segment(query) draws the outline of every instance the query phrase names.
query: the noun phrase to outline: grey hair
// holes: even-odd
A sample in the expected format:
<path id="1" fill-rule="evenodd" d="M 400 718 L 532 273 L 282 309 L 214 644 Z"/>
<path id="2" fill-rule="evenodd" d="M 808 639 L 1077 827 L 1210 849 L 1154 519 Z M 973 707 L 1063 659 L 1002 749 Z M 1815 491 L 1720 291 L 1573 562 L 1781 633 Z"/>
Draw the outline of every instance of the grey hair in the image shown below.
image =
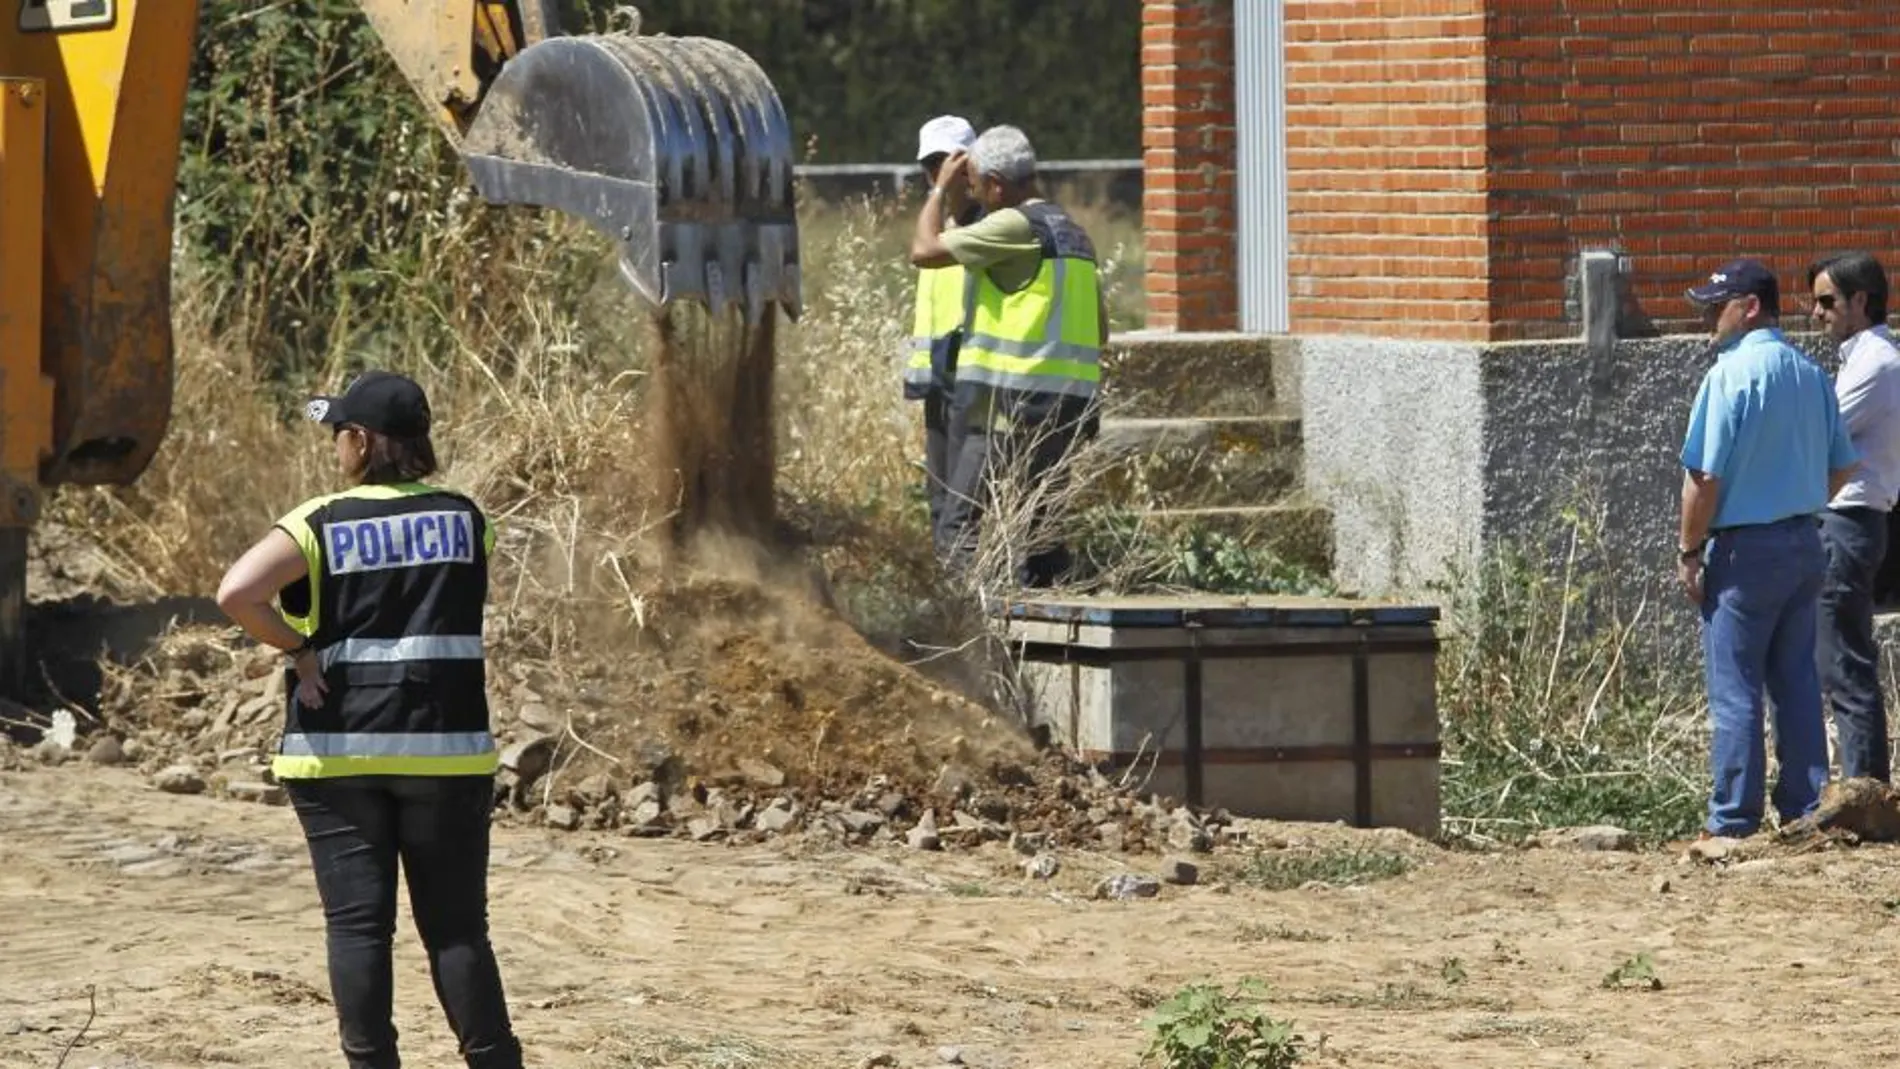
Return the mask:
<path id="1" fill-rule="evenodd" d="M 974 142 L 969 153 L 976 172 L 980 175 L 997 178 L 1007 182 L 1022 182 L 1035 177 L 1036 161 L 1034 150 L 1028 138 L 1019 128 L 1009 125 L 988 127 Z"/>

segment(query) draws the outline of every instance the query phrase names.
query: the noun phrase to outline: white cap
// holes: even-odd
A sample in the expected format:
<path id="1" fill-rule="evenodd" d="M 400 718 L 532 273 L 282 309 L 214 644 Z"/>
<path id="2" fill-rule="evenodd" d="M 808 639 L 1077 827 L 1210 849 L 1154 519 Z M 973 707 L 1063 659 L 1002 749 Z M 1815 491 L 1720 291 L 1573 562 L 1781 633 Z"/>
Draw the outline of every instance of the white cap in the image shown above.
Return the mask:
<path id="1" fill-rule="evenodd" d="M 976 139 L 976 134 L 971 124 L 964 118 L 952 115 L 943 115 L 930 120 L 920 128 L 917 160 L 921 161 L 936 153 L 950 154 L 961 151 L 967 151 Z"/>

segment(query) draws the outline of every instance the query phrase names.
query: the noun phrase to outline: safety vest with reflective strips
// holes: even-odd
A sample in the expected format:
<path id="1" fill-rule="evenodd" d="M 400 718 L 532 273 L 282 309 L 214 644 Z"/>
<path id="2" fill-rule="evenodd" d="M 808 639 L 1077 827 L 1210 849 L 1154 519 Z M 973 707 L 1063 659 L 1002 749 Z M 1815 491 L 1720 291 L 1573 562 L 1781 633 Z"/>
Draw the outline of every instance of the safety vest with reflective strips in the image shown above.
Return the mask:
<path id="1" fill-rule="evenodd" d="M 1010 293 L 1000 288 L 986 271 L 978 272 L 956 374 L 959 407 L 967 407 L 989 392 L 999 414 L 1012 418 L 1044 419 L 1058 409 L 1073 410 L 1093 399 L 1100 381 L 1101 326 L 1098 303 L 1099 289 L 1095 251 L 1086 232 L 1056 204 L 1041 201 L 1021 206 L 1042 249 L 1039 272 L 1025 285 Z"/>
<path id="2" fill-rule="evenodd" d="M 465 496 L 419 483 L 363 486 L 308 501 L 278 523 L 301 547 L 310 575 L 280 591 L 279 607 L 293 628 L 312 638 L 327 690 L 321 709 L 306 708 L 296 697 L 294 671 L 287 670 L 287 714 L 284 734 L 272 768 L 278 779 L 306 779 L 353 775 L 469 775 L 494 773 L 499 760 L 489 726 L 482 627 L 494 533 L 480 509 Z"/>
<path id="3" fill-rule="evenodd" d="M 919 269 L 913 319 L 903 377 L 903 395 L 906 400 L 921 400 L 931 395 L 934 385 L 948 389 L 948 383 L 933 383 L 932 346 L 961 327 L 966 313 L 971 273 L 960 265 Z"/>

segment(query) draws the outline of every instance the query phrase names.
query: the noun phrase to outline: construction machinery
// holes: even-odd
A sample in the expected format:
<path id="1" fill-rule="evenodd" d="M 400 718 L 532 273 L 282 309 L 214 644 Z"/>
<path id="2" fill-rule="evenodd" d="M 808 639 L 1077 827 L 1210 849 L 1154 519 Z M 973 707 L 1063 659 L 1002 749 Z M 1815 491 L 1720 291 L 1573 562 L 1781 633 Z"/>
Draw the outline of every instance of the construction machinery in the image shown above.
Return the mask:
<path id="1" fill-rule="evenodd" d="M 183 118 L 199 15 L 198 0 L 0 0 L 0 693 L 18 697 L 22 683 L 27 537 L 48 489 L 63 484 L 128 484 L 145 471 L 168 426 L 173 368 L 170 289 L 174 200 Z M 384 47 L 466 161 L 475 190 L 489 202 L 548 207 L 579 217 L 619 245 L 621 271 L 640 297 L 661 308 L 681 299 L 757 318 L 801 309 L 790 125 L 770 80 L 744 52 L 717 40 L 618 33 L 562 36 L 553 0 L 357 0 Z"/>

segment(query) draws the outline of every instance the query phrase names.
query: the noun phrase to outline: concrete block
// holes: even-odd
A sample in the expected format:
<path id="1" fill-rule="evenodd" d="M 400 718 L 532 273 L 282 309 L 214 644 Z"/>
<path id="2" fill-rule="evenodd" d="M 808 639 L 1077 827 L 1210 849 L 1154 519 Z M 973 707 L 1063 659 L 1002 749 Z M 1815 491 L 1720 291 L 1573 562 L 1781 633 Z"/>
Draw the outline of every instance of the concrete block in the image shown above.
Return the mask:
<path id="1" fill-rule="evenodd" d="M 1435 696 L 1435 608 L 1315 599 L 1197 597 L 1040 600 L 1011 606 L 1008 629 L 1020 647 L 1033 722 L 1067 747 L 1117 768 L 1134 767 L 1158 793 L 1251 816 L 1395 826 L 1435 835 L 1439 819 L 1438 717 Z M 1189 728 L 1198 694 L 1198 756 Z"/>
<path id="2" fill-rule="evenodd" d="M 1089 487 L 1090 498 L 1142 508 L 1256 505 L 1271 504 L 1298 488 L 1301 480 L 1300 424 L 1296 418 L 1278 416 L 1193 419 L 1104 419 L 1099 444 L 1106 465 Z"/>
<path id="3" fill-rule="evenodd" d="M 1106 410 L 1120 417 L 1180 417 L 1290 415 L 1298 413 L 1300 381 L 1298 341 L 1286 336 L 1227 333 L 1186 333 L 1141 331 L 1112 337 L 1103 358 Z"/>

